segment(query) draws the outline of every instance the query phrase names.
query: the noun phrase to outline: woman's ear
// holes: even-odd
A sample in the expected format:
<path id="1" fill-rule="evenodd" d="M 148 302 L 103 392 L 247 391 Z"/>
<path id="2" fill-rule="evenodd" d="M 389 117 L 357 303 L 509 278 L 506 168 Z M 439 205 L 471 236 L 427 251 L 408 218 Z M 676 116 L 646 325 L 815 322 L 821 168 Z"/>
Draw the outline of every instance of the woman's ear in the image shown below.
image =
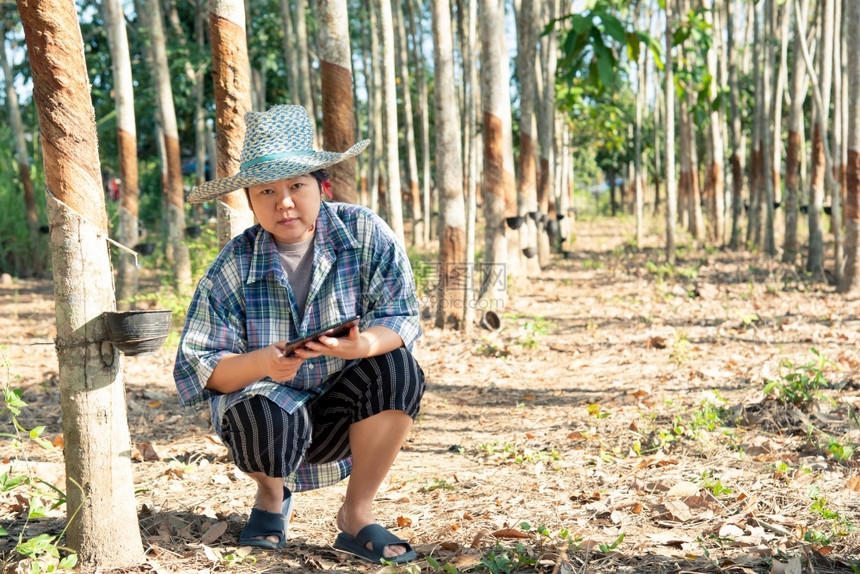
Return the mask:
<path id="1" fill-rule="evenodd" d="M 320 186 L 321 190 L 326 196 L 329 200 L 333 200 L 333 194 L 331 190 L 331 180 L 325 180 L 320 182 Z"/>

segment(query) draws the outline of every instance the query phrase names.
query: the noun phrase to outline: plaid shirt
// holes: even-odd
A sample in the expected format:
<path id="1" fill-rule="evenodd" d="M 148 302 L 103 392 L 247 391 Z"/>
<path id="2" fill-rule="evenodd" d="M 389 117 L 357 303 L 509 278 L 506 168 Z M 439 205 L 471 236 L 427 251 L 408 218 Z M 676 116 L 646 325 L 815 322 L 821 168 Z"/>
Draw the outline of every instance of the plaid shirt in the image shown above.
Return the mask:
<path id="1" fill-rule="evenodd" d="M 204 388 L 221 357 L 227 354 L 247 353 L 281 341 L 291 341 L 349 317 L 359 315 L 361 331 L 378 324 L 398 332 L 408 349 L 420 335 L 418 307 L 410 264 L 404 250 L 386 224 L 367 208 L 341 203 L 322 203 L 316 225 L 312 274 L 305 312 L 300 323 L 298 308 L 271 235 L 256 224 L 225 246 L 200 281 L 190 305 L 179 345 L 174 371 L 180 402 L 186 406 L 209 400 L 214 430 L 220 435 L 222 417 L 227 408 L 255 395 L 263 395 L 291 413 L 332 386 L 341 372 L 358 362 L 328 356 L 305 360 L 293 380 L 279 384 L 266 377 L 239 391 L 223 394 Z M 287 481 L 289 488 L 299 491 L 330 485 L 348 476 L 351 469 L 351 459 L 324 464 L 303 463 Z"/>

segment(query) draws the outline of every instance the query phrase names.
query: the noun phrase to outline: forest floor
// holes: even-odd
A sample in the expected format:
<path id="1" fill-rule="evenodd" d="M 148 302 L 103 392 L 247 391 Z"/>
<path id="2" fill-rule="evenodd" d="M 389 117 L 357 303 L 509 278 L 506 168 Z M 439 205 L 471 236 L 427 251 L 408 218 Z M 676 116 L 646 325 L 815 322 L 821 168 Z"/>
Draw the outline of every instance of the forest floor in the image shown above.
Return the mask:
<path id="1" fill-rule="evenodd" d="M 681 248 L 676 266 L 663 266 L 658 229 L 648 235 L 643 250 L 631 249 L 632 225 L 614 220 L 577 221 L 575 251 L 568 260 L 556 255 L 550 268 L 512 293 L 499 331 L 475 330 L 471 336 L 434 329 L 428 318 L 416 353 L 429 380 L 420 415 L 374 506 L 379 522 L 411 542 L 420 559 L 393 572 L 543 572 L 557 574 L 596 572 L 856 572 L 860 555 L 860 303 L 843 297 L 798 270 L 753 253 Z M 147 561 L 136 572 L 379 572 L 386 568 L 357 561 L 331 548 L 337 532 L 333 519 L 345 492 L 345 484 L 297 495 L 286 549 L 274 551 L 239 549 L 236 542 L 253 500 L 253 483 L 226 460 L 226 450 L 212 433 L 206 410 L 181 410 L 172 379 L 173 349 L 164 349 L 155 355 L 125 358 L 124 369 L 137 504 Z M 54 316 L 50 281 L 19 281 L 0 287 L 0 343 L 9 365 L 1 375 L 9 387 L 21 389 L 27 403 L 18 419 L 26 429 L 45 424 L 44 438 L 61 445 Z M 0 558 L 7 571 L 27 572 L 31 565 L 14 549 L 19 541 L 62 532 L 65 508 L 47 511 L 45 517 L 24 520 L 38 500 L 30 486 L 5 490 L 0 484 L 0 525 L 10 535 L 0 538 Z M 49 452 L 28 441 L 19 449 L 0 436 L 0 473 L 35 476 L 65 489 L 61 450 Z M 53 495 L 42 486 L 44 507 Z"/>

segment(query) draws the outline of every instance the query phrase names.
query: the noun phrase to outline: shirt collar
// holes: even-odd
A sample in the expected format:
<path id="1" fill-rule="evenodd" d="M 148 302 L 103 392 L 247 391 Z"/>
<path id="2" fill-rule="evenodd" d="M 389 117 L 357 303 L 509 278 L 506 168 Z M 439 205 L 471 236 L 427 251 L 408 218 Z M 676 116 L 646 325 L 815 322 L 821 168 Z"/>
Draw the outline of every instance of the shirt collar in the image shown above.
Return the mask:
<path id="1" fill-rule="evenodd" d="M 316 223 L 316 230 L 314 244 L 314 249 L 328 259 L 332 260 L 336 259 L 336 252 L 359 248 L 360 244 L 338 215 L 335 209 L 325 202 L 321 202 L 320 210 Z M 277 247 L 272 235 L 257 224 L 258 229 L 255 239 L 248 277 L 246 283 L 251 284 L 261 279 L 277 269 L 281 268 Z"/>

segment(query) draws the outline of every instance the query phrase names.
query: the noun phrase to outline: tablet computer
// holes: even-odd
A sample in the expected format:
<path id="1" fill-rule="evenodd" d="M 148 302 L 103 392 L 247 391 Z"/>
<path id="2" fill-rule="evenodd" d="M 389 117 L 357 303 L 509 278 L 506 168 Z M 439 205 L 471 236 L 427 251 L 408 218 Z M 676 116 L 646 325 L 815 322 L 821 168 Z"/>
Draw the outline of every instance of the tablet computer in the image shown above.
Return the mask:
<path id="1" fill-rule="evenodd" d="M 297 340 L 288 343 L 284 349 L 284 356 L 288 357 L 293 355 L 295 350 L 304 346 L 306 343 L 317 340 L 320 336 L 339 337 L 347 335 L 352 327 L 358 325 L 360 317 L 356 316 L 350 318 L 328 326 Z"/>

